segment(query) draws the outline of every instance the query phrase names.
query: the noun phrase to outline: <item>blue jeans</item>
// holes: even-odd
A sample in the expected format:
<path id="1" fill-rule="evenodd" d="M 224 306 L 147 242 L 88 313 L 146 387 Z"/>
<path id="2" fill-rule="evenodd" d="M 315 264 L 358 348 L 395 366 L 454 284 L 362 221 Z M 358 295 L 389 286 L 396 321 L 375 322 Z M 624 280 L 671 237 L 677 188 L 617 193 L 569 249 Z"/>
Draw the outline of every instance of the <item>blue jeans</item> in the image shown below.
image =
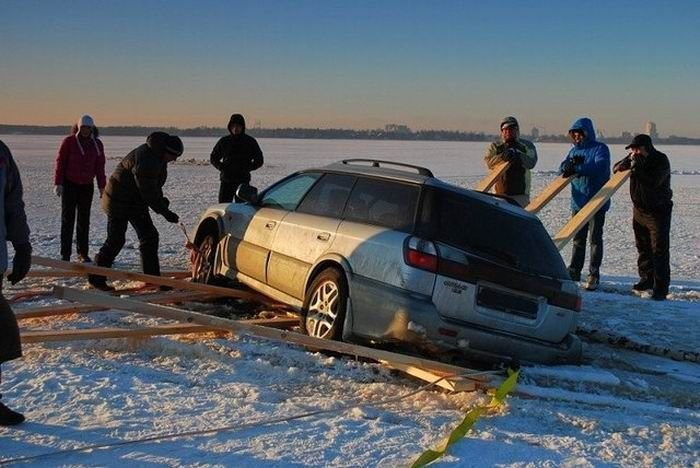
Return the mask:
<path id="1" fill-rule="evenodd" d="M 599 210 L 589 222 L 578 231 L 573 240 L 573 244 L 571 261 L 569 267 L 569 273 L 573 280 L 579 281 L 584 262 L 586 250 L 586 242 L 590 230 L 590 235 L 589 242 L 591 246 L 589 272 L 589 276 L 594 276 L 599 278 L 599 271 L 603 256 L 603 229 L 605 221 L 605 211 Z M 574 210 L 571 215 L 576 215 L 579 210 Z"/>

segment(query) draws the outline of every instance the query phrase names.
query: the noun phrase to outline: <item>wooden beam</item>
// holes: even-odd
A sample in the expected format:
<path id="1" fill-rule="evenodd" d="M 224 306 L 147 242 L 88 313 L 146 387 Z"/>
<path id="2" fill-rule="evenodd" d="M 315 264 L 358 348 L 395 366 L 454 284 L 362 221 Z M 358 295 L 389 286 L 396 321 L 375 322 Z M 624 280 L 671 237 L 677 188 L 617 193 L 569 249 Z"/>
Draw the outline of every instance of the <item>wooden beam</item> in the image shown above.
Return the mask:
<path id="1" fill-rule="evenodd" d="M 131 338 L 178 334 L 197 333 L 220 332 L 219 328 L 198 325 L 178 323 L 158 326 L 132 329 L 116 328 L 84 329 L 51 331 L 42 330 L 38 331 L 21 331 L 21 340 L 23 344 L 32 343 L 66 341 L 89 340 L 93 340 L 117 338 Z"/>
<path id="2" fill-rule="evenodd" d="M 53 331 L 49 330 L 41 330 L 21 331 L 21 341 L 26 344 L 31 343 L 103 339 L 120 338 L 131 338 L 183 334 L 218 332 L 231 333 L 216 327 L 193 324 L 174 323 L 142 328 L 111 328 L 64 330 Z M 298 318 L 277 317 L 268 319 L 253 319 L 241 321 L 246 323 L 275 328 L 286 328 L 300 323 Z"/>
<path id="3" fill-rule="evenodd" d="M 276 341 L 310 347 L 314 349 L 332 351 L 353 356 L 360 356 L 378 361 L 383 360 L 417 367 L 428 370 L 442 372 L 449 374 L 462 374 L 471 371 L 468 369 L 422 358 L 405 355 L 343 342 L 326 340 L 288 331 L 274 329 L 184 310 L 168 306 L 149 304 L 129 299 L 116 298 L 103 294 L 88 292 L 62 287 L 54 287 L 55 296 L 64 299 L 88 303 L 100 306 L 130 311 L 136 313 L 220 328 L 236 333 Z M 480 376 L 473 379 L 483 381 L 489 380 L 484 376 Z"/>
<path id="4" fill-rule="evenodd" d="M 30 270 L 26 277 L 29 278 L 50 278 L 83 276 L 83 273 L 77 271 L 57 269 L 39 269 L 37 270 Z M 182 279 L 191 277 L 191 272 L 187 271 L 175 270 L 171 271 L 165 270 L 167 271 L 161 271 L 161 276 L 165 277 Z"/>
<path id="5" fill-rule="evenodd" d="M 474 190 L 478 191 L 485 192 L 489 191 L 493 186 L 501 175 L 509 168 L 511 163 L 507 161 L 505 161 L 496 165 L 485 178 L 480 181 L 476 186 Z"/>
<path id="6" fill-rule="evenodd" d="M 421 380 L 431 383 L 437 381 L 436 385 L 446 390 L 455 392 L 468 391 L 472 391 L 476 390 L 476 385 L 474 381 L 471 381 L 460 378 L 454 378 L 448 377 L 438 381 L 443 375 L 425 370 L 414 366 L 395 362 L 385 361 L 380 361 L 386 366 L 403 372 Z"/>
<path id="7" fill-rule="evenodd" d="M 568 177 L 558 176 L 532 201 L 524 209 L 532 214 L 536 214 L 568 185 L 572 181 L 572 177 Z"/>
<path id="8" fill-rule="evenodd" d="M 92 274 L 105 276 L 109 278 L 126 280 L 141 281 L 151 284 L 170 286 L 174 288 L 188 290 L 206 292 L 218 297 L 230 297 L 266 303 L 274 302 L 268 298 L 255 292 L 227 288 L 197 283 L 134 272 L 130 272 L 95 266 L 90 264 L 79 264 L 41 257 L 36 256 L 32 256 L 32 264 L 80 272 L 84 274 Z"/>
<path id="9" fill-rule="evenodd" d="M 553 240 L 558 249 L 561 251 L 583 226 L 587 224 L 590 220 L 629 178 L 631 171 L 628 170 L 615 173 L 609 180 L 577 214 L 570 219 L 567 223 L 555 236 Z"/>
<path id="10" fill-rule="evenodd" d="M 91 305 L 85 305 L 70 304 L 66 305 L 55 305 L 15 311 L 15 316 L 17 320 L 56 316 L 69 315 L 79 313 L 85 313 L 97 311 L 106 310 L 105 308 Z M 181 302 L 195 299 L 202 300 L 211 297 L 201 292 L 179 292 L 176 291 L 157 294 L 147 295 L 141 295 L 133 298 L 142 301 L 165 304 Z"/>

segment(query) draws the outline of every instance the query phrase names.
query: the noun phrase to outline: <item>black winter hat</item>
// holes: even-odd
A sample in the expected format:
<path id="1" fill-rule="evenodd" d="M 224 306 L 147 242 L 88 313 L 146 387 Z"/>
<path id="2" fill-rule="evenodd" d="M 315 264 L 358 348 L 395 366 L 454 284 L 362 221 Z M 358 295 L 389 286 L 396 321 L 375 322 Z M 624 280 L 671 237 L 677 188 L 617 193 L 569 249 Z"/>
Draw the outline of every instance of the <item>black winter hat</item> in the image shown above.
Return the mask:
<path id="1" fill-rule="evenodd" d="M 161 131 L 157 131 L 150 134 L 147 139 L 147 145 L 153 149 L 156 153 L 161 156 L 166 152 L 174 155 L 179 156 L 184 152 L 184 147 L 180 138 Z"/>
<path id="2" fill-rule="evenodd" d="M 646 147 L 648 149 L 652 149 L 653 147 L 652 141 L 649 135 L 643 134 L 637 134 L 633 139 L 631 143 L 624 148 L 626 149 L 642 147 Z"/>
<path id="3" fill-rule="evenodd" d="M 245 130 L 246 125 L 244 117 L 240 114 L 232 114 L 227 127 L 230 132 L 232 126 L 235 124 L 241 125 Z"/>
<path id="4" fill-rule="evenodd" d="M 182 155 L 184 151 L 184 146 L 181 140 L 178 136 L 169 135 L 166 141 L 165 148 L 165 152 L 169 153 L 178 157 Z"/>

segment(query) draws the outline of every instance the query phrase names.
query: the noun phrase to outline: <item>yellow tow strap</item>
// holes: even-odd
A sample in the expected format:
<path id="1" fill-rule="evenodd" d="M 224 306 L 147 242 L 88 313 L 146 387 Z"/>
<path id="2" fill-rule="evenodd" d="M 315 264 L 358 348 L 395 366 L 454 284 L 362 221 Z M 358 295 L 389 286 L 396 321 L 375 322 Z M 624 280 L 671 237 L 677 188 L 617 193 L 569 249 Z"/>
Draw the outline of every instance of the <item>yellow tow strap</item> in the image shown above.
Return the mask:
<path id="1" fill-rule="evenodd" d="M 430 463 L 443 456 L 447 449 L 457 441 L 464 437 L 476 422 L 487 410 L 501 406 L 504 402 L 505 397 L 512 391 L 517 382 L 520 370 L 514 371 L 508 369 L 509 376 L 496 391 L 489 405 L 476 407 L 470 410 L 466 415 L 462 422 L 450 433 L 449 437 L 442 442 L 438 448 L 434 449 L 429 449 L 420 455 L 412 465 L 412 468 L 417 468 L 425 466 Z"/>

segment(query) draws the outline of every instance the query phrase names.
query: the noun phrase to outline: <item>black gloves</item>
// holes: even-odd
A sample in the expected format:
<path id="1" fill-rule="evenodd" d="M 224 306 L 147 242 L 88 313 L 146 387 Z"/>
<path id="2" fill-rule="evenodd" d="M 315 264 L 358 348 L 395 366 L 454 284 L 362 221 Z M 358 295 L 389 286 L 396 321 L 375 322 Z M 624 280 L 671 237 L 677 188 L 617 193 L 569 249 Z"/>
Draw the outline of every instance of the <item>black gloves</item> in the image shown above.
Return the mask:
<path id="1" fill-rule="evenodd" d="M 513 147 L 505 147 L 502 152 L 501 155 L 501 160 L 510 162 L 517 161 L 519 158 L 519 152 L 517 148 Z"/>
<path id="2" fill-rule="evenodd" d="M 561 171 L 562 176 L 566 178 L 570 177 L 577 173 L 576 166 L 583 163 L 585 158 L 581 155 L 573 155 L 570 159 L 566 160 L 562 166 Z"/>
<path id="3" fill-rule="evenodd" d="M 32 249 L 30 243 L 25 243 L 15 246 L 15 255 L 13 261 L 13 268 L 11 273 L 7 277 L 10 282 L 14 285 L 20 281 L 26 276 L 30 269 L 31 263 L 31 257 Z"/>
<path id="4" fill-rule="evenodd" d="M 628 157 L 630 156 L 626 157 L 614 164 L 613 168 L 613 172 L 615 173 L 625 171 L 631 169 L 632 165 L 632 161 L 630 157 Z"/>
<path id="5" fill-rule="evenodd" d="M 561 175 L 566 178 L 570 177 L 575 174 L 576 174 L 575 165 L 572 160 L 568 160 L 563 164 L 561 172 Z"/>
<path id="6" fill-rule="evenodd" d="M 168 222 L 173 223 L 178 223 L 179 221 L 179 216 L 175 213 L 169 210 L 164 213 L 163 212 L 163 216 Z"/>

